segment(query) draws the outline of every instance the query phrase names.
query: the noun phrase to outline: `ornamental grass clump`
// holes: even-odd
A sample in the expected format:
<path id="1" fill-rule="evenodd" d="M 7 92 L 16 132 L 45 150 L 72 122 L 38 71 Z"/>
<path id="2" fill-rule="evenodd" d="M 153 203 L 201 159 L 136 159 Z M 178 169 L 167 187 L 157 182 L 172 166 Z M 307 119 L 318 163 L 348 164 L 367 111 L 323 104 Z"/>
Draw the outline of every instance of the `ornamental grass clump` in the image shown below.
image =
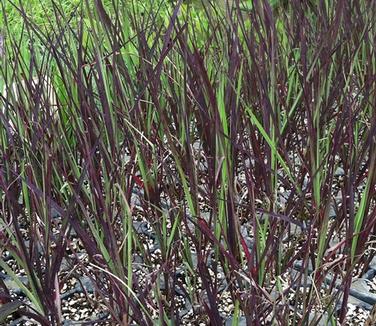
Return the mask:
<path id="1" fill-rule="evenodd" d="M 3 1 L 4 53 L 0 70 L 1 107 L 0 118 L 0 302 L 0 320 L 8 322 L 22 317 L 46 325 L 60 325 L 68 319 L 138 325 L 203 323 L 216 325 L 237 324 L 243 319 L 248 325 L 274 324 L 279 325 L 314 324 L 322 320 L 338 325 L 346 321 L 352 280 L 366 271 L 373 257 L 372 244 L 376 218 L 375 191 L 376 174 L 375 55 L 375 1 L 254 1 L 250 4 L 234 0 L 223 6 L 204 0 L 201 5 L 179 1 L 86 0 L 69 5 L 52 1 L 37 2 L 31 7 L 22 1 Z M 72 314 L 69 297 L 76 292 L 82 292 L 93 312 L 87 316 Z M 49 75 L 46 85 L 32 82 Z M 37 13 L 45 11 L 50 13 L 43 22 Z M 52 91 L 53 101 L 45 100 Z"/>

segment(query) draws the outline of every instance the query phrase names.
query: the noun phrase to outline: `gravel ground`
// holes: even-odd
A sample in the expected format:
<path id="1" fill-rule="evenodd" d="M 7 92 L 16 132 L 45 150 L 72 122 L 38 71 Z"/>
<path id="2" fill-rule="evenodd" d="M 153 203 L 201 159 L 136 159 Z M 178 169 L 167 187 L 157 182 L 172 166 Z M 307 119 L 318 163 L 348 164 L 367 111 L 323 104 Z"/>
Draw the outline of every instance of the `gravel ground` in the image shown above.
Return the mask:
<path id="1" fill-rule="evenodd" d="M 59 276 L 62 284 L 61 291 L 61 308 L 65 325 L 112 325 L 107 319 L 109 315 L 102 298 L 98 296 L 94 285 L 90 277 L 90 267 L 82 245 L 73 232 L 71 242 L 67 251 L 69 260 L 65 259 Z M 354 275 L 352 290 L 349 300 L 346 325 L 363 325 L 366 321 L 373 306 L 376 302 L 376 258 L 370 263 L 370 268 L 365 275 Z M 151 266 L 147 266 L 140 255 L 134 254 L 133 260 L 134 274 L 140 281 L 141 288 L 151 276 L 150 270 L 159 270 L 162 263 L 161 252 L 151 225 L 140 212 L 134 222 L 134 228 L 145 247 L 152 255 Z M 209 325 L 209 320 L 200 304 L 192 305 L 186 297 L 185 293 L 187 289 L 184 283 L 184 275 L 187 271 L 183 266 L 179 266 L 176 270 L 181 281 L 181 287 L 175 287 L 177 301 L 176 305 L 183 325 Z M 231 325 L 234 307 L 222 269 L 217 269 L 217 277 L 220 285 L 219 308 L 225 325 Z M 7 276 L 4 270 L 0 270 L 0 277 L 7 285 L 14 296 L 22 298 L 22 293 L 18 285 Z M 13 272 L 17 273 L 23 282 L 27 282 L 24 271 L 18 270 L 16 262 L 10 257 L 8 252 L 3 252 L 2 256 Z M 253 245 L 252 230 L 252 225 L 246 221 L 241 227 L 241 233 L 247 245 L 250 249 Z M 305 236 L 299 228 L 294 228 L 292 234 L 283 241 L 287 241 L 283 245 L 291 247 L 292 240 L 298 249 L 300 238 Z M 17 318 L 16 313 L 9 317 L 4 325 L 37 325 L 37 324 Z M 329 216 L 334 219 L 338 208 L 341 204 L 341 199 L 338 194 L 334 199 Z M 296 271 L 292 270 L 282 276 L 285 289 L 289 287 Z M 239 198 L 245 198 L 243 179 L 239 178 Z M 281 185 L 279 201 L 282 208 L 286 195 L 286 191 Z M 210 214 L 202 198 L 203 219 L 208 219 Z M 292 314 L 295 308 L 293 292 L 290 292 L 289 302 Z M 135 210 L 142 204 L 137 195 L 134 199 Z M 158 280 L 161 291 L 164 291 L 165 286 L 162 276 Z M 197 258 L 192 246 L 192 257 L 194 265 L 197 264 Z M 332 245 L 338 243 L 342 235 L 338 234 L 337 241 L 334 235 Z M 336 172 L 339 184 L 342 172 L 339 168 Z M 246 325 L 245 317 L 239 319 L 239 325 Z M 210 273 L 214 273 L 211 267 L 211 262 L 209 258 L 208 264 Z M 271 279 L 269 293 L 273 293 L 273 283 Z M 318 323 L 325 326 L 325 317 Z M 202 284 L 197 283 L 199 291 Z M 164 206 L 169 206 L 169 202 L 165 202 Z M 205 296 L 199 299 L 205 301 Z M 317 311 L 322 314 L 318 306 Z M 26 231 L 24 240 L 27 240 Z"/>

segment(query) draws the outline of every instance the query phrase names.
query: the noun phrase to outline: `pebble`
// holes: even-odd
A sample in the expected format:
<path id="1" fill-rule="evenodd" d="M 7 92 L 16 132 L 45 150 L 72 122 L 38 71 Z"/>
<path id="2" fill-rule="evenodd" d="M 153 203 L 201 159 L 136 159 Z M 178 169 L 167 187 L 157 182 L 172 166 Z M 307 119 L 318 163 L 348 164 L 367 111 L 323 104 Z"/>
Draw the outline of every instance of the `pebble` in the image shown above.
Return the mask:
<path id="1" fill-rule="evenodd" d="M 334 175 L 336 177 L 344 176 L 345 174 L 345 172 L 343 168 L 339 167 L 335 170 Z"/>

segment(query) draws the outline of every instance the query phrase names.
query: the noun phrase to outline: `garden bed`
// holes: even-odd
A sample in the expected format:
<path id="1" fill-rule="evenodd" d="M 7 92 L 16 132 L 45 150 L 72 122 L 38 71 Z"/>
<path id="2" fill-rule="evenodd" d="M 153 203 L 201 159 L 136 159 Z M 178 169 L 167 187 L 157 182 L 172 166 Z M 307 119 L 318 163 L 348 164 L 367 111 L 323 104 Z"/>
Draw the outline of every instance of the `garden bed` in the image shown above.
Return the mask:
<path id="1" fill-rule="evenodd" d="M 1 17 L 5 27 L 0 73 L 0 322 L 11 325 L 270 325 L 326 325 L 363 324 L 376 302 L 376 266 L 374 256 L 374 239 L 376 219 L 376 176 L 375 53 L 374 48 L 376 13 L 375 2 L 329 0 L 316 6 L 309 1 L 232 1 L 215 5 L 211 2 L 159 1 L 136 2 L 131 0 L 58 3 L 49 0 L 22 5 L 6 3 Z M 39 15 L 42 11 L 49 13 L 44 21 Z"/>

